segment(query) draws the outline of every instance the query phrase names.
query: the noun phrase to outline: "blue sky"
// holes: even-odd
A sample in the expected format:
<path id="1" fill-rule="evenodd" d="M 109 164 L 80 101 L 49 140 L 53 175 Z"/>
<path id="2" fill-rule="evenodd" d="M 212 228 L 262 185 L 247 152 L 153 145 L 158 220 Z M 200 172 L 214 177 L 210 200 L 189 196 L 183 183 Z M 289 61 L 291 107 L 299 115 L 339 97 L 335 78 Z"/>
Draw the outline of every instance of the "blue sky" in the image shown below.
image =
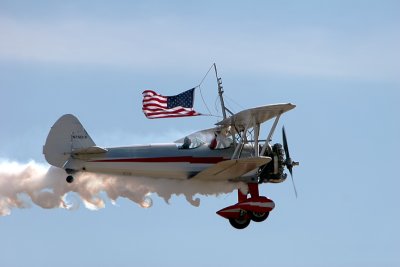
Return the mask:
<path id="1" fill-rule="evenodd" d="M 84 1 L 0 1 L 0 159 L 25 163 L 31 160 L 45 164 L 41 150 L 50 127 L 62 114 L 73 113 L 79 118 L 97 144 L 104 146 L 173 141 L 188 133 L 212 126 L 218 120 L 213 117 L 147 120 L 141 112 L 141 92 L 146 89 L 154 89 L 165 95 L 172 95 L 197 85 L 213 62 L 217 63 L 230 107 L 235 110 L 279 102 L 293 102 L 298 108 L 284 115 L 279 126 L 285 123 L 292 155 L 301 164 L 294 172 L 299 198 L 295 198 L 290 182 L 274 185 L 263 185 L 260 191 L 275 201 L 277 206 L 265 223 L 253 224 L 243 232 L 235 230 L 214 212 L 236 202 L 236 194 L 202 198 L 200 208 L 192 207 L 182 196 L 174 197 L 169 205 L 157 196 L 153 196 L 154 206 L 144 210 L 126 199 L 118 199 L 116 207 L 106 202 L 106 208 L 96 211 L 81 208 L 74 211 L 59 209 L 46 210 L 34 206 L 28 209 L 14 209 L 10 216 L 0 217 L 0 236 L 1 266 L 135 266 L 222 266 L 270 265 L 282 266 L 399 266 L 400 220 L 398 189 L 400 185 L 397 173 L 400 129 L 398 117 L 400 94 L 400 68 L 399 1 L 251 1 L 245 4 L 238 1 L 176 1 L 172 2 L 150 1 Z M 211 110 L 215 113 L 216 85 L 213 76 L 208 76 L 202 87 L 202 92 Z M 196 110 L 206 111 L 197 92 Z M 281 141 L 279 132 L 274 140 Z"/>

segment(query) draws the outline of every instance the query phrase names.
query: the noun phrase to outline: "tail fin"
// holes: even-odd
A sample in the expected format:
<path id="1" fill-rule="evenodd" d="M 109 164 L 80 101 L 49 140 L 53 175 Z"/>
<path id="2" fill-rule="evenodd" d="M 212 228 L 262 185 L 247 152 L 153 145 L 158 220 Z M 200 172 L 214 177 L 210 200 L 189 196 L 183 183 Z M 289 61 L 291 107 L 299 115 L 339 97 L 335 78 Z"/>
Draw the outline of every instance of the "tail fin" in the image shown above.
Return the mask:
<path id="1" fill-rule="evenodd" d="M 46 142 L 43 148 L 43 153 L 48 163 L 54 166 L 62 168 L 65 164 L 70 158 L 73 153 L 80 150 L 81 151 L 96 145 L 79 121 L 75 116 L 70 114 L 66 114 L 59 118 L 52 127 L 47 137 Z"/>

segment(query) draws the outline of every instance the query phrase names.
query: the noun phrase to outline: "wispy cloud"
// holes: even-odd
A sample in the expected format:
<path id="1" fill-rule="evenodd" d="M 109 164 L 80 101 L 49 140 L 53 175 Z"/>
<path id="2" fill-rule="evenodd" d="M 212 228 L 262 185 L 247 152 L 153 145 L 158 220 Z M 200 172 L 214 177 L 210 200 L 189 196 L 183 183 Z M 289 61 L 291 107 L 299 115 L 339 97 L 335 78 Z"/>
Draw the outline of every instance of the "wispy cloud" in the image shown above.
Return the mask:
<path id="1" fill-rule="evenodd" d="M 100 65 L 146 69 L 178 67 L 191 65 L 190 62 L 196 62 L 203 67 L 214 61 L 239 71 L 270 72 L 280 74 L 305 75 L 392 80 L 399 81 L 398 70 L 400 66 L 400 39 L 393 29 L 384 29 L 354 36 L 354 32 L 339 32 L 331 29 L 317 28 L 297 28 L 278 31 L 270 27 L 260 28 L 245 32 L 228 25 L 221 25 L 217 32 L 211 25 L 201 26 L 192 21 L 181 21 L 175 18 L 163 18 L 144 20 L 116 21 L 99 21 L 86 19 L 68 20 L 59 20 L 52 23 L 36 21 L 24 21 L 3 17 L 0 21 L 0 33 L 5 37 L 0 44 L 0 60 L 76 64 Z"/>

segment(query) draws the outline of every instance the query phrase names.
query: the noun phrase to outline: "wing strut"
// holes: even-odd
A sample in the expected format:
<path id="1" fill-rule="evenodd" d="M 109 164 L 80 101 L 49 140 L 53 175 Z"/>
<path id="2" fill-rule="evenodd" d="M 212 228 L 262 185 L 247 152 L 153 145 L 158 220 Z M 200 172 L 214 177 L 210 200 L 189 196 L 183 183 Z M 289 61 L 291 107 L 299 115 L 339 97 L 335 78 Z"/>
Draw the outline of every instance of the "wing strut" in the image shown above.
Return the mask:
<path id="1" fill-rule="evenodd" d="M 254 121 L 254 152 L 256 157 L 260 156 L 259 155 L 259 136 L 260 128 L 260 124 L 255 122 L 255 119 Z"/>
<path id="2" fill-rule="evenodd" d="M 274 132 L 276 128 L 277 124 L 279 121 L 280 117 L 282 113 L 279 113 L 276 117 L 273 124 L 271 129 L 263 146 L 261 151 L 260 155 L 264 155 L 265 151 L 267 148 Z"/>
<path id="3" fill-rule="evenodd" d="M 235 149 L 235 150 L 231 158 L 232 159 L 236 159 L 240 158 L 240 155 L 242 151 L 244 144 L 244 142 L 245 144 L 247 139 L 246 134 L 246 133 L 250 126 L 251 128 L 251 122 L 248 122 L 242 134 L 237 130 L 236 130 L 239 136 L 239 142 Z"/>

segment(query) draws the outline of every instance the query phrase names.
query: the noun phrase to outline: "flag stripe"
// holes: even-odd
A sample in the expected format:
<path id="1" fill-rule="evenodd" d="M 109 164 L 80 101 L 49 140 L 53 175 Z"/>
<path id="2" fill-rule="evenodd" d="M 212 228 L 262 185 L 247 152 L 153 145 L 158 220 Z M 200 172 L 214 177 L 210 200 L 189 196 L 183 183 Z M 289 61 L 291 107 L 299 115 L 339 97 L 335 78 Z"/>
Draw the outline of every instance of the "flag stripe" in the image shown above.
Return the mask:
<path id="1" fill-rule="evenodd" d="M 162 97 L 154 95 L 155 96 L 144 96 L 143 102 L 144 101 L 151 101 L 156 100 L 161 102 L 165 102 L 166 104 L 167 100 L 165 97 Z"/>
<path id="2" fill-rule="evenodd" d="M 189 111 L 191 112 L 183 113 L 169 113 L 168 115 L 164 114 L 157 114 L 147 115 L 146 117 L 150 119 L 161 118 L 167 118 L 180 117 L 193 116 L 202 115 L 194 111 Z"/>
<path id="3" fill-rule="evenodd" d="M 160 110 L 161 111 L 165 111 L 166 109 L 167 108 L 155 105 L 148 105 L 146 106 L 142 109 L 147 110 L 156 111 Z"/>
<path id="4" fill-rule="evenodd" d="M 162 114 L 177 113 L 188 112 L 192 112 L 193 110 L 188 108 L 176 107 L 178 108 L 168 109 L 163 109 L 155 110 L 151 110 L 151 113 L 156 114 Z"/>
<path id="5" fill-rule="evenodd" d="M 154 117 L 175 116 L 188 116 L 201 115 L 196 112 L 192 110 L 181 110 L 183 111 L 171 112 L 145 112 L 146 117 Z"/>
<path id="6" fill-rule="evenodd" d="M 167 104 L 165 103 L 160 103 L 156 101 L 145 101 L 147 102 L 143 102 L 143 107 L 152 106 L 157 106 L 163 108 L 167 108 Z"/>
<path id="7" fill-rule="evenodd" d="M 142 93 L 145 94 L 158 95 L 155 91 L 150 90 L 146 90 Z"/>

